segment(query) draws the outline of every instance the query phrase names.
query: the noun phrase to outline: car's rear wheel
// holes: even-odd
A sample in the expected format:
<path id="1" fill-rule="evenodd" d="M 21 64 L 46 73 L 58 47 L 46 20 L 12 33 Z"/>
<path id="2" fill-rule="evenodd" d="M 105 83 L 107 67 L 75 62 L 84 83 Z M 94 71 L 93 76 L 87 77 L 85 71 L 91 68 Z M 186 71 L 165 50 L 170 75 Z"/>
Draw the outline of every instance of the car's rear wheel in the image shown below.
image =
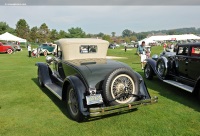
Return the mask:
<path id="1" fill-rule="evenodd" d="M 12 49 L 8 49 L 7 52 L 8 54 L 12 54 L 13 53 Z"/>
<path id="2" fill-rule="evenodd" d="M 67 109 L 71 118 L 74 120 L 78 121 L 79 122 L 83 120 L 83 116 L 79 109 L 78 97 L 76 92 L 71 85 L 68 87 L 67 94 Z"/>
<path id="3" fill-rule="evenodd" d="M 159 76 L 164 78 L 166 75 L 167 71 L 164 60 L 161 58 L 162 59 L 158 59 L 156 66 L 156 70 L 157 70 Z"/>
<path id="4" fill-rule="evenodd" d="M 106 78 L 103 85 L 103 95 L 105 99 L 109 105 L 114 105 L 121 104 L 130 103 L 136 100 L 138 98 L 132 95 L 138 95 L 139 89 L 139 82 L 135 74 L 131 71 L 125 68 L 115 69 L 110 75 L 109 74 Z"/>
<path id="5" fill-rule="evenodd" d="M 151 80 L 153 77 L 153 70 L 149 63 L 147 62 L 144 68 L 144 72 L 145 78 Z"/>
<path id="6" fill-rule="evenodd" d="M 40 87 L 44 87 L 44 83 L 42 81 L 40 70 L 38 67 L 38 82 L 40 86 Z"/>
<path id="7" fill-rule="evenodd" d="M 45 56 L 49 55 L 48 54 L 46 50 L 43 52 L 44 57 Z"/>

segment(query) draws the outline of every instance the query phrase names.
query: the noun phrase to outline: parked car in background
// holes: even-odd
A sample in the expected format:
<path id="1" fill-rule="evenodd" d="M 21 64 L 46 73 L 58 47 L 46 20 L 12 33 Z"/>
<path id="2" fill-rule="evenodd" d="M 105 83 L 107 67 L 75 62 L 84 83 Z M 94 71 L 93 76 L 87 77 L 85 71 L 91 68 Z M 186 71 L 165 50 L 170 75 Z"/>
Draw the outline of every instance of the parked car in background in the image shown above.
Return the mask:
<path id="1" fill-rule="evenodd" d="M 54 50 L 55 46 L 54 44 L 50 43 L 44 43 L 40 45 L 38 50 L 40 55 L 48 56 L 46 55 L 51 54 L 52 54 Z"/>
<path id="2" fill-rule="evenodd" d="M 163 52 L 158 58 L 158 55 L 154 55 L 151 59 L 146 59 L 147 63 L 144 69 L 144 72 L 146 79 L 152 79 L 155 74 L 158 78 L 164 82 L 180 88 L 187 91 L 192 93 L 196 93 L 200 100 L 200 69 L 199 71 L 200 65 L 200 43 L 190 43 L 188 44 L 181 44 L 177 45 L 177 51 L 175 52 Z"/>
<path id="3" fill-rule="evenodd" d="M 16 51 L 21 51 L 22 50 L 19 44 L 17 44 L 12 42 L 8 42 L 7 44 L 12 46 L 12 48 Z"/>
<path id="4" fill-rule="evenodd" d="M 106 40 L 82 38 L 79 39 L 75 38 L 69 39 L 61 39 L 56 42 L 58 46 L 56 53 L 54 57 L 46 56 L 46 63 L 42 62 L 35 63 L 38 67 L 38 82 L 41 87 L 46 87 L 61 100 L 66 102 L 67 106 L 67 110 L 71 118 L 77 121 L 81 121 L 85 116 L 89 117 L 93 117 L 115 113 L 122 111 L 133 109 L 139 106 L 153 103 L 157 102 L 157 97 L 151 98 L 149 94 L 146 86 L 140 74 L 139 74 L 127 65 L 121 62 L 116 61 L 107 59 L 106 58 L 107 51 L 109 44 Z"/>
<path id="5" fill-rule="evenodd" d="M 12 54 L 14 50 L 12 46 L 10 45 L 2 44 L 4 43 L 0 42 L 0 53 L 5 53 Z"/>
<path id="6" fill-rule="evenodd" d="M 116 47 L 116 45 L 114 44 L 109 44 L 108 48 L 113 49 L 117 48 Z"/>

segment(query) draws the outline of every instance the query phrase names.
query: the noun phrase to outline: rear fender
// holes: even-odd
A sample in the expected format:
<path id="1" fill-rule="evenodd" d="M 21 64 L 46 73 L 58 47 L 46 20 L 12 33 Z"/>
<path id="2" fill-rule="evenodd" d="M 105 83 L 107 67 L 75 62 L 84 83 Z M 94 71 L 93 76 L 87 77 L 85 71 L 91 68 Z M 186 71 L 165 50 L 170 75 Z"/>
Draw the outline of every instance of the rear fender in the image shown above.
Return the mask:
<path id="1" fill-rule="evenodd" d="M 67 99 L 66 98 L 66 94 L 67 88 L 70 84 L 73 87 L 77 94 L 78 98 L 79 105 L 79 109 L 83 115 L 87 116 L 88 114 L 89 116 L 89 113 L 87 109 L 87 108 L 84 107 L 84 103 L 85 99 L 86 88 L 82 81 L 76 76 L 70 76 L 66 78 L 63 85 L 63 100 Z"/>
<path id="2" fill-rule="evenodd" d="M 156 61 L 153 59 L 149 59 L 151 58 L 147 59 L 146 58 L 146 62 L 150 65 L 154 72 L 154 74 L 157 73 L 156 68 Z"/>
<path id="3" fill-rule="evenodd" d="M 139 94 L 137 95 L 142 96 L 144 96 L 145 99 L 150 99 L 151 98 L 145 83 L 142 77 L 139 73 L 135 72 L 134 72 L 138 78 L 140 86 L 139 89 Z"/>
<path id="4" fill-rule="evenodd" d="M 44 85 L 47 84 L 51 84 L 52 82 L 51 77 L 50 79 L 50 75 L 52 72 L 48 65 L 46 63 L 40 62 L 38 62 L 34 65 L 38 66 L 38 70 L 41 72 L 37 74 L 40 74 L 41 79 Z"/>

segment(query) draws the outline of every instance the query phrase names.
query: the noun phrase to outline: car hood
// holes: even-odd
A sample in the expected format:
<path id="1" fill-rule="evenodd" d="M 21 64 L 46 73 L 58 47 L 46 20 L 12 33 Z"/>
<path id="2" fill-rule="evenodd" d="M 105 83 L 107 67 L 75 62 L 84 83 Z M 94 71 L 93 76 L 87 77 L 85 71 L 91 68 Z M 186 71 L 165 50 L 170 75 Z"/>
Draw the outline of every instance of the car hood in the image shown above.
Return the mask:
<path id="1" fill-rule="evenodd" d="M 171 57 L 171 56 L 175 56 L 177 54 L 174 52 L 164 52 L 160 54 L 160 56 Z"/>
<path id="2" fill-rule="evenodd" d="M 120 68 L 125 67 L 130 68 L 125 64 L 117 61 L 106 59 L 94 59 L 95 61 L 91 60 L 88 60 L 76 62 L 76 66 L 78 69 L 83 78 L 87 83 L 90 88 L 95 88 L 101 90 L 102 85 L 105 78 L 114 70 Z"/>

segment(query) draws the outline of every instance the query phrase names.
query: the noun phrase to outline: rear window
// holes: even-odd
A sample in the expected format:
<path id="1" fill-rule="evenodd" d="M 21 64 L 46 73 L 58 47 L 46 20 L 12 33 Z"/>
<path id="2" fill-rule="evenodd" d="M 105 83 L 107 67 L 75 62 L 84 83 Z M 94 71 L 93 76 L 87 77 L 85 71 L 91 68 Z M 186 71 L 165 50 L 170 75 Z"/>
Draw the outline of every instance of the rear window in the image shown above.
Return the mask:
<path id="1" fill-rule="evenodd" d="M 192 47 L 191 52 L 191 56 L 200 56 L 200 47 Z"/>
<path id="2" fill-rule="evenodd" d="M 186 46 L 180 46 L 178 47 L 178 51 L 177 55 L 183 55 L 187 56 L 188 52 L 188 47 Z"/>
<path id="3" fill-rule="evenodd" d="M 95 53 L 97 52 L 97 45 L 81 45 L 80 48 L 80 53 L 82 54 Z"/>

